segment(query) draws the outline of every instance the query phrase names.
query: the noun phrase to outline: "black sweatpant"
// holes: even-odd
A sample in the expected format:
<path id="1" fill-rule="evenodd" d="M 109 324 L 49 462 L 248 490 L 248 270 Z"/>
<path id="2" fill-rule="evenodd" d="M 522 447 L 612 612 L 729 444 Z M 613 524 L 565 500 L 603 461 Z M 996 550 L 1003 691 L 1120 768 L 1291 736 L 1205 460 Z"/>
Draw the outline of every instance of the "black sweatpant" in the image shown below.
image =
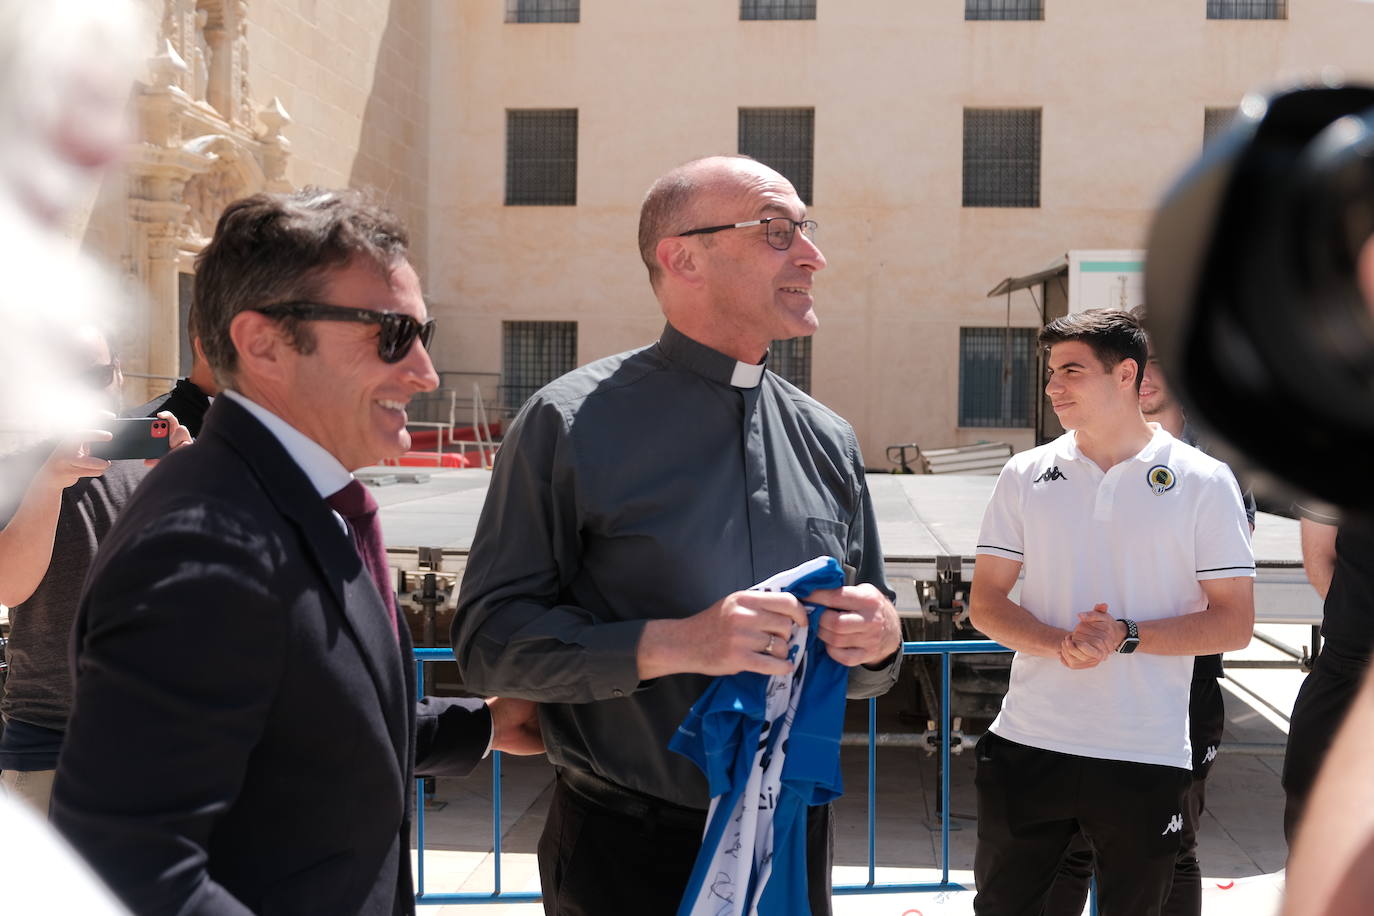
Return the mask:
<path id="1" fill-rule="evenodd" d="M 1184 800 L 1192 775 L 1183 768 L 1076 756 L 1020 745 L 989 732 L 979 741 L 976 752 L 978 807 L 974 913 L 980 916 L 1040 916 L 1066 850 L 1080 831 L 1093 844 L 1099 877 L 1099 905 L 1102 916 L 1159 916 L 1170 889 L 1184 824 Z"/>
<path id="2" fill-rule="evenodd" d="M 1225 722 L 1225 708 L 1220 686 L 1215 676 L 1200 676 L 1193 679 L 1190 692 L 1189 723 L 1193 770 L 1184 812 L 1184 826 L 1171 889 L 1163 910 L 1164 916 L 1200 916 L 1202 909 L 1201 869 L 1197 856 L 1197 832 L 1205 805 L 1205 782 L 1221 745 Z M 1081 916 L 1086 905 L 1093 868 L 1092 846 L 1081 832 L 1070 845 L 1045 905 L 1044 916 Z"/>
<path id="3" fill-rule="evenodd" d="M 693 824 L 683 824 L 680 818 L 632 817 L 600 805 L 568 786 L 558 778 L 543 831 L 537 848 L 544 908 L 546 916 L 608 916 L 628 913 L 637 916 L 675 916 L 701 846 L 705 825 L 705 813 Z M 833 858 L 833 825 L 830 805 L 808 808 L 807 841 L 808 890 L 813 916 L 831 916 L 831 865 Z"/>
<path id="4" fill-rule="evenodd" d="M 1313 664 L 1312 670 L 1302 684 L 1293 707 L 1281 782 L 1286 795 L 1283 827 L 1286 839 L 1291 849 L 1302 812 L 1326 754 L 1355 698 L 1370 660 L 1368 656 L 1327 640 Z"/>

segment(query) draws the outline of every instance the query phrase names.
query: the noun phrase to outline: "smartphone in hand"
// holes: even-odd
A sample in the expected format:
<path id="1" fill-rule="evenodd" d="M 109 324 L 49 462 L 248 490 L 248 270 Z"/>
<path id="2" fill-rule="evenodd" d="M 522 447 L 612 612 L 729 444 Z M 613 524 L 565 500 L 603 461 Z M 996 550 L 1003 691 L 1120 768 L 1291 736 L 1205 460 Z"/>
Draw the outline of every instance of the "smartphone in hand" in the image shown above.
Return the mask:
<path id="1" fill-rule="evenodd" d="M 113 434 L 112 440 L 105 442 L 93 442 L 90 446 L 90 455 L 110 460 L 161 458 L 168 453 L 171 425 L 168 420 L 156 417 L 146 418 L 115 418 L 102 425 Z"/>

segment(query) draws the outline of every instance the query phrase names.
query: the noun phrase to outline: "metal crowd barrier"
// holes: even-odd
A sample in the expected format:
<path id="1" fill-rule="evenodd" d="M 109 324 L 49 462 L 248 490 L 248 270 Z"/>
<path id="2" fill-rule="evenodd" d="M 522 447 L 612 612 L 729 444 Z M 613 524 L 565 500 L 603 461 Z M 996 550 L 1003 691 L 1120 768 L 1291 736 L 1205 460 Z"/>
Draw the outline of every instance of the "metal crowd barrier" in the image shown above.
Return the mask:
<path id="1" fill-rule="evenodd" d="M 880 884 L 876 882 L 876 697 L 868 700 L 868 780 L 867 793 L 868 843 L 868 875 L 866 883 L 834 886 L 833 895 L 851 895 L 956 891 L 968 889 L 963 885 L 950 881 L 949 854 L 950 828 L 950 680 L 951 656 L 955 654 L 980 654 L 1012 651 L 997 643 L 985 640 L 905 642 L 902 647 L 903 656 L 939 655 L 941 659 L 939 742 L 940 768 L 939 807 L 941 818 L 941 879 L 937 882 L 899 884 Z M 492 833 L 494 872 L 493 890 L 489 892 L 427 893 L 425 887 L 425 828 L 423 804 L 417 805 L 418 861 L 416 880 L 416 903 L 422 905 L 519 903 L 533 903 L 543 899 L 537 892 L 503 892 L 501 886 L 501 754 L 495 751 L 492 755 Z M 454 660 L 451 649 L 414 649 L 418 683 L 423 683 L 423 667 L 426 662 Z M 423 799 L 423 780 L 418 780 L 417 797 Z"/>

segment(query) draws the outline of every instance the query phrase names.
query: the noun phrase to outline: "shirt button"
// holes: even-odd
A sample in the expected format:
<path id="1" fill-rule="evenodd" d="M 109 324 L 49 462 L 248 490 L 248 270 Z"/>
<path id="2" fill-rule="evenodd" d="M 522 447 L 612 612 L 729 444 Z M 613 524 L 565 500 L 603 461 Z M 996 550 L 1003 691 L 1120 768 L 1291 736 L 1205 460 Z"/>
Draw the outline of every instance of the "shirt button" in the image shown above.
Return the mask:
<path id="1" fill-rule="evenodd" d="M 624 696 L 624 691 L 618 688 L 613 688 L 612 693 L 613 696 L 619 698 Z"/>

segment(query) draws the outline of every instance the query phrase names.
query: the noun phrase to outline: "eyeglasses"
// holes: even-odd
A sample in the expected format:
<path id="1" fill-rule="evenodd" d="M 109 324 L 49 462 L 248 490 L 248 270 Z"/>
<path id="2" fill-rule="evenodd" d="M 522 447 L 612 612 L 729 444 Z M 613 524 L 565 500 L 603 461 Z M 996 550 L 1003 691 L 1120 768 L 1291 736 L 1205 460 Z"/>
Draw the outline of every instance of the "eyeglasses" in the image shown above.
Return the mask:
<path id="1" fill-rule="evenodd" d="M 785 217 L 774 217 L 724 225 L 694 229 L 681 233 L 681 236 L 708 234 L 735 228 L 744 228 L 759 225 L 765 226 L 767 240 L 770 246 L 778 250 L 788 250 L 793 242 L 796 230 L 800 228 L 804 236 L 809 239 L 813 239 L 819 224 L 814 220 L 804 220 L 798 221 Z"/>
<path id="2" fill-rule="evenodd" d="M 262 307 L 253 310 L 270 317 L 293 317 L 307 320 L 346 321 L 378 325 L 380 329 L 378 339 L 378 355 L 385 363 L 395 363 L 405 358 L 417 337 L 423 348 L 428 349 L 436 327 L 436 320 L 432 318 L 423 323 L 411 316 L 396 312 L 361 308 L 354 308 L 307 302 L 289 302 Z"/>
<path id="3" fill-rule="evenodd" d="M 97 364 L 86 368 L 77 373 L 77 378 L 91 388 L 98 390 L 107 388 L 111 385 L 119 368 L 119 361 L 115 360 L 107 364 Z"/>

